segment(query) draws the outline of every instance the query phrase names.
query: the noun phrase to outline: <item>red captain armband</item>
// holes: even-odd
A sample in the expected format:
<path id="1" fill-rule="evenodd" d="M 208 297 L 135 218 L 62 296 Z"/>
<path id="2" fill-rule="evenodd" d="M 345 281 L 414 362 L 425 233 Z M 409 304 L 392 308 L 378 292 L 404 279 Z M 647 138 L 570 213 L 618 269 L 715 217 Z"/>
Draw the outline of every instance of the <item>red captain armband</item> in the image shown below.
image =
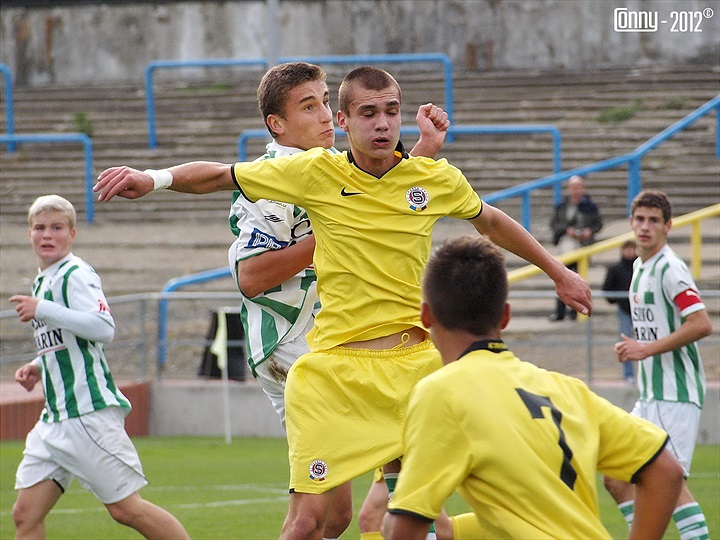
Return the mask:
<path id="1" fill-rule="evenodd" d="M 675 297 L 674 301 L 678 308 L 682 311 L 691 306 L 702 303 L 702 301 L 699 295 L 695 290 L 691 289 L 687 289 Z"/>

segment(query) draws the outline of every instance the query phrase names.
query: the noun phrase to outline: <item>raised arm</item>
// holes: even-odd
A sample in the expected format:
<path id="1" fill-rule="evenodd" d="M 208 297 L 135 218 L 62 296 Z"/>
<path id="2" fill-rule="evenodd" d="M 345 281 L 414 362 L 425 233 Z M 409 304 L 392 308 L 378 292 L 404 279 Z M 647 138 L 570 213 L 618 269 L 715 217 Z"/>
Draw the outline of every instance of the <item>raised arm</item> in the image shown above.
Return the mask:
<path id="1" fill-rule="evenodd" d="M 487 204 L 483 203 L 483 209 L 480 215 L 470 221 L 479 232 L 487 237 L 499 246 L 519 256 L 540 268 L 554 281 L 558 297 L 571 308 L 585 315 L 590 315 L 592 311 L 592 298 L 589 286 L 578 274 L 568 269 L 545 249 L 537 240 L 518 223 L 500 210 Z"/>
<path id="2" fill-rule="evenodd" d="M 411 156 L 422 156 L 431 158 L 435 158 L 445 139 L 447 130 L 450 125 L 447 113 L 442 109 L 430 103 L 419 106 L 416 117 L 416 121 L 420 132 L 420 138 L 410 152 Z"/>
<path id="3" fill-rule="evenodd" d="M 128 199 L 135 199 L 143 196 L 154 190 L 167 188 L 174 191 L 198 194 L 203 194 L 226 190 L 232 190 L 236 189 L 231 173 L 231 165 L 214 162 L 195 161 L 183 164 L 159 171 L 142 171 L 125 166 L 108 168 L 100 174 L 93 191 L 100 192 L 99 201 L 108 201 L 116 195 Z"/>

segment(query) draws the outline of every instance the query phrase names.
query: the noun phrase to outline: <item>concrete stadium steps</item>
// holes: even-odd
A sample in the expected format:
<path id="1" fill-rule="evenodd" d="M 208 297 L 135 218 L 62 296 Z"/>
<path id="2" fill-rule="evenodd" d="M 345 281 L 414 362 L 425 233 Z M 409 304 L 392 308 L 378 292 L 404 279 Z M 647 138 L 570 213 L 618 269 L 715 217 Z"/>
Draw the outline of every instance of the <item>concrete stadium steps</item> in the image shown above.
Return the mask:
<path id="1" fill-rule="evenodd" d="M 79 233 L 73 251 L 96 267 L 108 297 L 159 290 L 172 278 L 227 265 L 226 251 L 233 239 L 227 226 L 230 193 L 195 196 L 159 191 L 139 200 L 95 204 L 95 224 L 84 223 L 85 177 L 83 150 L 80 144 L 19 145 L 13 155 L 0 145 L 0 243 L 3 249 L 0 276 L 0 303 L 8 308 L 8 296 L 29 290 L 36 261 L 27 241 L 26 208 L 36 196 L 55 191 L 69 198 L 79 210 Z M 561 129 L 564 170 L 627 153 L 718 94 L 720 76 L 716 66 L 583 73 L 455 72 L 455 124 L 496 124 L 549 123 Z M 237 158 L 237 138 L 244 129 L 264 129 L 254 99 L 260 72 L 245 73 L 227 80 L 177 82 L 158 75 L 155 85 L 157 149 L 149 149 L 144 83 L 95 87 L 15 88 L 15 129 L 17 133 L 76 132 L 75 116 L 84 111 L 93 124 L 94 176 L 110 166 L 129 165 L 140 169 L 158 168 L 197 159 L 231 162 Z M 715 118 L 712 114 L 649 154 L 642 162 L 643 186 L 667 190 L 679 215 L 720 201 L 720 163 L 715 156 Z M 459 136 L 440 153 L 461 168 L 482 195 L 552 173 L 552 145 L 550 135 L 525 136 Z M 627 169 L 623 168 L 590 175 L 587 181 L 593 198 L 598 202 L 606 222 L 601 239 L 625 232 Z M 428 102 L 443 103 L 443 79 L 439 70 L 420 72 L 409 66 L 389 67 L 403 87 L 404 125 L 412 125 L 418 105 Z M 551 324 L 545 319 L 554 308 L 554 298 L 512 300 L 514 317 L 525 327 L 562 338 L 584 332 L 582 325 L 567 322 Z M 698 283 L 701 289 L 717 289 L 720 278 L 720 219 L 704 224 L 703 278 Z M 533 194 L 532 233 L 548 246 L 552 194 L 549 189 Z M 631 105 L 637 97 L 643 105 L 633 118 L 619 123 L 598 123 L 598 114 L 611 107 Z M 607 315 L 605 329 L 598 318 L 595 328 L 599 339 L 610 342 L 615 332 L 613 307 L 602 299 L 595 302 L 596 312 Z M 592 290 L 600 289 L 607 264 L 616 261 L 616 251 L 593 257 L 589 278 Z M 436 228 L 436 240 L 474 230 L 468 223 L 449 219 Z M 518 290 L 552 292 L 552 282 L 544 274 L 513 286 Z M 690 259 L 689 228 L 673 231 L 672 245 L 686 260 Z M 334 111 L 337 107 L 337 89 L 345 68 L 330 67 L 328 81 Z M 187 290 L 234 291 L 230 280 L 221 280 Z M 518 199 L 503 201 L 497 205 L 518 220 L 521 214 Z M 705 299 L 716 329 L 720 315 L 720 298 Z M 3 338 L 3 349 L 28 342 L 24 327 L 17 337 Z M 252 140 L 247 148 L 250 159 L 263 153 L 265 142 Z M 508 254 L 508 269 L 524 266 L 524 261 Z M 706 347 L 702 350 L 709 371 L 714 349 Z M 193 357 L 185 377 L 194 377 L 197 360 Z M 204 318 L 191 323 L 205 331 L 208 321 Z M 0 114 L 0 132 L 6 131 L 4 114 Z M 346 148 L 346 137 L 338 137 L 338 148 Z M 416 141 L 406 137 L 407 149 Z"/>
<path id="2" fill-rule="evenodd" d="M 610 70 L 590 73 L 456 72 L 454 83 L 456 124 L 519 123 L 552 123 L 561 130 L 563 141 L 563 168 L 570 168 L 629 152 L 718 93 L 718 69 L 711 67 L 687 67 L 666 69 Z M 155 79 L 156 125 L 159 149 L 148 150 L 145 93 L 141 84 L 104 87 L 72 87 L 16 88 L 15 123 L 17 133 L 77 131 L 76 114 L 85 113 L 92 123 L 96 174 L 108 166 L 121 164 L 157 168 L 186 160 L 203 159 L 231 162 L 237 157 L 237 137 L 242 130 L 263 128 L 254 98 L 261 71 L 245 70 L 233 78 L 199 81 L 196 73 L 187 74 L 189 82 L 173 80 L 158 72 Z M 483 195 L 552 173 L 551 138 L 547 135 L 527 136 L 458 136 L 456 143 L 446 144 L 440 155 L 458 165 Z M 714 156 L 714 119 L 708 117 L 654 151 L 643 162 L 643 186 L 666 189 L 676 202 L 679 214 L 695 209 L 717 195 L 718 160 Z M 84 210 L 84 168 L 81 145 L 22 145 L 14 155 L 0 149 L 2 169 L 0 220 L 24 220 L 24 207 L 36 196 L 47 191 L 49 177 L 54 189 L 63 190 Z M 194 198 L 192 204 L 173 194 L 157 194 L 152 199 L 120 205 L 102 205 L 101 215 L 113 220 L 172 219 L 176 211 L 202 218 L 217 203 L 225 204 L 225 195 Z M 405 124 L 410 126 L 418 105 L 428 101 L 443 102 L 443 79 L 439 69 L 422 72 L 400 65 L 394 71 L 403 88 Z M 592 175 L 588 186 L 610 219 L 624 216 L 627 171 L 620 169 Z M 611 107 L 632 104 L 636 98 L 643 104 L 634 117 L 618 124 L 597 122 L 598 113 Z M 553 195 L 547 190 L 534 194 L 533 224 L 542 229 L 548 218 Z M 343 68 L 328 69 L 328 82 L 334 103 Z M 261 153 L 265 141 L 252 141 L 248 146 L 248 157 Z M 519 200 L 503 202 L 510 213 L 519 213 Z M 338 137 L 338 148 L 347 145 L 344 137 Z"/>
<path id="3" fill-rule="evenodd" d="M 559 128 L 562 134 L 563 168 L 569 169 L 629 152 L 716 95 L 719 87 L 718 69 L 689 67 L 669 70 L 606 71 L 593 73 L 537 73 L 494 72 L 486 74 L 462 73 L 455 77 L 455 121 L 459 124 L 549 123 Z M 643 186 L 667 190 L 675 202 L 679 214 L 699 208 L 709 199 L 718 199 L 720 194 L 717 181 L 720 171 L 714 148 L 714 115 L 710 115 L 662 145 L 643 160 Z M 525 137 L 483 136 L 458 137 L 457 141 L 444 147 L 441 153 L 462 169 L 482 194 L 551 174 L 551 136 L 539 134 Z M 627 170 L 623 168 L 591 175 L 587 184 L 608 219 L 624 217 L 626 202 L 624 192 L 627 181 Z M 631 119 L 616 123 L 598 122 L 598 114 L 612 107 L 632 105 L 636 99 L 640 100 L 640 108 Z M 533 194 L 533 201 L 539 203 L 532 219 L 541 229 L 549 217 L 544 209 L 552 205 L 552 193 L 545 191 Z M 512 212 L 519 206 L 519 200 L 503 202 Z"/>
<path id="4" fill-rule="evenodd" d="M 159 292 L 170 278 L 227 266 L 227 250 L 234 238 L 223 215 L 211 215 L 204 221 L 185 219 L 180 215 L 157 221 L 136 220 L 132 222 L 99 218 L 95 224 L 78 223 L 78 236 L 72 248 L 75 254 L 86 259 L 101 276 L 106 296 L 117 296 L 142 292 Z M 2 272 L 0 276 L 0 296 L 4 310 L 10 308 L 6 298 L 13 294 L 24 293 L 30 288 L 37 262 L 29 243 L 26 224 L 7 223 L 0 226 L 0 241 L 2 245 Z M 229 279 L 191 289 L 233 291 L 235 287 Z"/>

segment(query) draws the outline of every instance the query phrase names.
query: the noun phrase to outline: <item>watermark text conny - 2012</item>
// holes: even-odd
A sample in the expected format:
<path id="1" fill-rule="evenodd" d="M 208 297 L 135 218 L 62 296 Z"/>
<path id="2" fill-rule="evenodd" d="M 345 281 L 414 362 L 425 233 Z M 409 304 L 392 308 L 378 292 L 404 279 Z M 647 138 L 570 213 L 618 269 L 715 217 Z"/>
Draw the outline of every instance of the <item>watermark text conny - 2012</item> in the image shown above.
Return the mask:
<path id="1" fill-rule="evenodd" d="M 616 32 L 656 32 L 661 28 L 673 33 L 685 33 L 702 32 L 703 22 L 715 16 L 713 9 L 709 7 L 699 10 L 686 11 L 680 10 L 674 10 L 662 15 L 658 10 L 635 10 L 622 7 L 614 8 L 613 17 L 613 27 Z"/>

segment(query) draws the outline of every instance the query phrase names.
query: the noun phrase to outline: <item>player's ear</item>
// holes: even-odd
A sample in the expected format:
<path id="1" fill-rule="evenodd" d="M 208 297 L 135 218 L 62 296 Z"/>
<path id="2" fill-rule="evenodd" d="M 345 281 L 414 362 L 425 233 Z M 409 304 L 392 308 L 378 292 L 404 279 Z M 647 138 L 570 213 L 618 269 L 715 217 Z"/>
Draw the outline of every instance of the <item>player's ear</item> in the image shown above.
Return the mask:
<path id="1" fill-rule="evenodd" d="M 421 309 L 420 318 L 422 323 L 426 328 L 430 328 L 434 322 L 434 318 L 429 306 L 424 300 L 421 304 Z"/>
<path id="2" fill-rule="evenodd" d="M 506 327 L 509 323 L 511 319 L 511 307 L 509 303 L 510 302 L 506 302 L 504 306 L 503 311 L 501 322 L 501 329 L 505 329 Z"/>
<path id="3" fill-rule="evenodd" d="M 267 116 L 266 123 L 269 128 L 277 135 L 281 135 L 285 132 L 283 119 L 279 115 L 271 114 Z"/>
<path id="4" fill-rule="evenodd" d="M 337 123 L 341 130 L 347 133 L 348 132 L 347 121 L 347 117 L 343 111 L 339 110 L 337 112 Z"/>

